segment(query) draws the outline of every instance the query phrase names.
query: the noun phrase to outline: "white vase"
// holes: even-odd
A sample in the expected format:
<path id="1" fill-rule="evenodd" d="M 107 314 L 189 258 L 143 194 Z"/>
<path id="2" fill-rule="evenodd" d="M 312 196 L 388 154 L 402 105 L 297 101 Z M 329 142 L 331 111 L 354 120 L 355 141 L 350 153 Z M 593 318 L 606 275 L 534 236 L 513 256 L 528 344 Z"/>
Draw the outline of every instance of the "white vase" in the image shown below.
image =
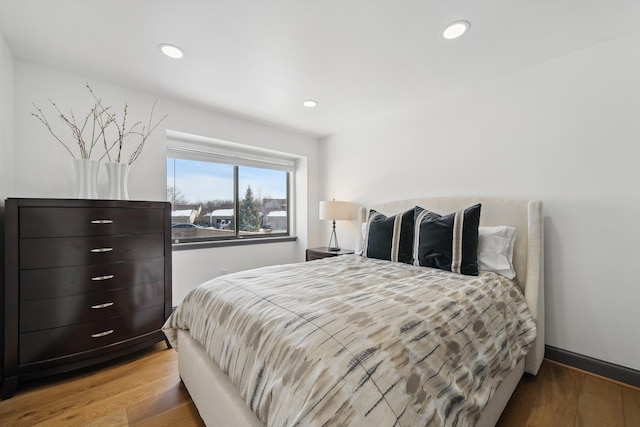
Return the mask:
<path id="1" fill-rule="evenodd" d="M 108 199 L 117 200 L 129 200 L 127 184 L 129 171 L 129 166 L 127 163 L 113 162 L 106 162 L 105 165 L 107 171 L 108 183 Z"/>
<path id="2" fill-rule="evenodd" d="M 74 164 L 76 175 L 76 198 L 83 199 L 98 199 L 97 190 L 97 178 L 99 163 L 97 160 L 85 159 L 74 159 Z"/>

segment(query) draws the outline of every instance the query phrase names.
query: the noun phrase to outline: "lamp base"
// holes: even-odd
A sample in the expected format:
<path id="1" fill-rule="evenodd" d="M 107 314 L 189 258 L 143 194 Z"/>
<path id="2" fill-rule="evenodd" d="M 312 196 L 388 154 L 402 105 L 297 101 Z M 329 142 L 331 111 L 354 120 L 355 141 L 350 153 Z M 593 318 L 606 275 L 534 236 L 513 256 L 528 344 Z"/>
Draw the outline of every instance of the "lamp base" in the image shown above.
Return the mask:
<path id="1" fill-rule="evenodd" d="M 337 234 L 336 236 L 335 226 L 336 224 L 334 219 L 333 223 L 333 227 L 329 243 L 327 249 L 332 252 L 338 252 L 340 251 L 340 247 L 338 245 Z"/>

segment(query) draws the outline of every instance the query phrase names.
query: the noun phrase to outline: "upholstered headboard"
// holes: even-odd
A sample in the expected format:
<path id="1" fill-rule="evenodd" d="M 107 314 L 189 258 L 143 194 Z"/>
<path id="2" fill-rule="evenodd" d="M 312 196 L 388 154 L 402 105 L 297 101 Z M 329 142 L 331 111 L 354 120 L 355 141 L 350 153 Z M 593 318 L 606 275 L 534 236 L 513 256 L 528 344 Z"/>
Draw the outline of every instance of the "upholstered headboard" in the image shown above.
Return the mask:
<path id="1" fill-rule="evenodd" d="M 516 275 L 515 279 L 523 290 L 528 306 L 537 323 L 537 337 L 536 342 L 526 358 L 525 371 L 536 375 L 544 356 L 544 330 L 545 326 L 544 293 L 544 254 L 543 209 L 541 201 L 478 197 L 435 197 L 403 200 L 380 204 L 359 210 L 359 222 L 366 222 L 369 208 L 374 209 L 387 215 L 394 214 L 419 205 L 424 208 L 445 215 L 481 202 L 480 226 L 510 226 L 516 228 L 516 236 L 513 260 Z M 357 248 L 362 247 L 362 236 L 358 233 Z"/>

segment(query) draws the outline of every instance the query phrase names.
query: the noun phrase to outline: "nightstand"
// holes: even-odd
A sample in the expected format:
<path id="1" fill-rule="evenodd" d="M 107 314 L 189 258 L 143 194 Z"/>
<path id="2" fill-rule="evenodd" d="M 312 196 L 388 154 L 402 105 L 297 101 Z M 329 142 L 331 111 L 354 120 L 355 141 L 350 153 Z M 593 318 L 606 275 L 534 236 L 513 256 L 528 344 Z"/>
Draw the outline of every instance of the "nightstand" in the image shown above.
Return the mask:
<path id="1" fill-rule="evenodd" d="M 354 250 L 348 249 L 342 249 L 339 251 L 331 251 L 326 247 L 319 247 L 315 248 L 310 248 L 306 250 L 306 261 L 310 261 L 320 259 L 342 255 L 354 254 Z"/>

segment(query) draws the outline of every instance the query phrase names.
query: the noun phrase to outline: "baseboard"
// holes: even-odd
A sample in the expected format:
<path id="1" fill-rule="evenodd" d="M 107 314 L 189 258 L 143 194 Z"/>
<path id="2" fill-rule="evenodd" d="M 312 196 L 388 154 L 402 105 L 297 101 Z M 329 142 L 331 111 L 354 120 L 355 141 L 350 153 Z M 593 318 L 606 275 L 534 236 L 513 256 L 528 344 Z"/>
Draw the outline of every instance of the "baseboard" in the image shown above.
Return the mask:
<path id="1" fill-rule="evenodd" d="M 640 371 L 594 358 L 547 345 L 545 347 L 545 358 L 570 366 L 595 374 L 636 387 L 640 388 Z"/>

